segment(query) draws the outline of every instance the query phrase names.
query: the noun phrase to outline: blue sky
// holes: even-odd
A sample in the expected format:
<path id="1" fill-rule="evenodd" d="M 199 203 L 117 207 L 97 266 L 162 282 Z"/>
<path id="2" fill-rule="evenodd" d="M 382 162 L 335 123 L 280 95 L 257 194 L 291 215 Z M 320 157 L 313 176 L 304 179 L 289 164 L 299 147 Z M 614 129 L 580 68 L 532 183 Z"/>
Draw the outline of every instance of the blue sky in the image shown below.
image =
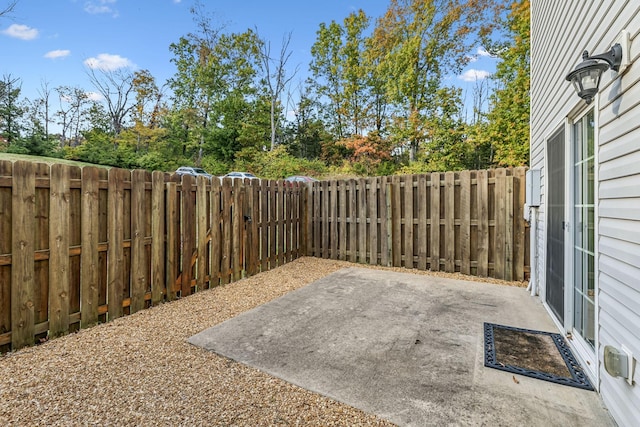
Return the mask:
<path id="1" fill-rule="evenodd" d="M 36 98 L 42 81 L 47 81 L 51 89 L 63 85 L 83 88 L 88 92 L 92 91 L 87 74 L 87 67 L 148 69 L 161 86 L 174 72 L 169 45 L 196 28 L 189 10 L 194 0 L 19 0 L 11 16 L 0 17 L 0 76 L 10 75 L 22 79 L 22 96 L 32 99 Z M 272 49 L 277 50 L 285 33 L 292 32 L 290 47 L 293 52 L 290 62 L 292 68 L 299 64 L 300 71 L 297 78 L 304 79 L 311 57 L 310 52 L 320 22 L 341 21 L 352 11 L 363 9 L 368 16 L 376 18 L 382 15 L 388 6 L 388 0 L 331 0 L 317 1 L 283 0 L 268 1 L 262 0 L 211 1 L 201 0 L 206 10 L 232 33 L 256 27 L 261 36 L 271 41 Z M 466 89 L 469 99 L 476 76 L 482 78 L 495 69 L 495 61 L 479 51 L 462 75 L 447 77 L 451 82 Z M 7 4 L 9 0 L 0 0 L 0 10 Z"/>

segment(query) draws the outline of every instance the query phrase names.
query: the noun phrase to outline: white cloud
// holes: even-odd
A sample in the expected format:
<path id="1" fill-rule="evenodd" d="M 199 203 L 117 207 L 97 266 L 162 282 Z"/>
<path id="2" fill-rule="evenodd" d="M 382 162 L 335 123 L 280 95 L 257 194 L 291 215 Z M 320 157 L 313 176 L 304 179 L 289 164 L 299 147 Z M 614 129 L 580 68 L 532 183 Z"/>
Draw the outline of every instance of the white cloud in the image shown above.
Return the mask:
<path id="1" fill-rule="evenodd" d="M 103 97 L 100 93 L 94 92 L 85 92 L 85 94 L 89 100 L 98 102 L 103 100 L 104 99 Z"/>
<path id="2" fill-rule="evenodd" d="M 84 63 L 88 68 L 104 71 L 114 71 L 121 68 L 134 68 L 135 66 L 129 59 L 121 57 L 122 56 L 104 53 L 97 55 L 97 57 L 92 57 L 85 60 Z"/>
<path id="3" fill-rule="evenodd" d="M 26 25 L 18 24 L 13 24 L 1 32 L 4 34 L 11 37 L 16 38 L 23 40 L 31 40 L 37 38 L 39 34 L 39 31 Z"/>
<path id="4" fill-rule="evenodd" d="M 47 52 L 44 56 L 46 58 L 53 59 L 62 58 L 66 57 L 70 55 L 70 50 L 55 50 Z"/>
<path id="5" fill-rule="evenodd" d="M 118 15 L 117 11 L 113 9 L 110 5 L 116 4 L 116 0 L 91 0 L 85 2 L 84 7 L 85 12 L 92 14 L 106 14 L 113 13 L 114 17 Z"/>
<path id="6" fill-rule="evenodd" d="M 457 77 L 466 82 L 472 82 L 485 79 L 492 74 L 489 71 L 472 69 L 469 69 L 462 74 Z"/>
<path id="7" fill-rule="evenodd" d="M 490 57 L 492 56 L 487 50 L 482 47 L 478 47 L 476 54 L 479 56 L 486 57 Z"/>

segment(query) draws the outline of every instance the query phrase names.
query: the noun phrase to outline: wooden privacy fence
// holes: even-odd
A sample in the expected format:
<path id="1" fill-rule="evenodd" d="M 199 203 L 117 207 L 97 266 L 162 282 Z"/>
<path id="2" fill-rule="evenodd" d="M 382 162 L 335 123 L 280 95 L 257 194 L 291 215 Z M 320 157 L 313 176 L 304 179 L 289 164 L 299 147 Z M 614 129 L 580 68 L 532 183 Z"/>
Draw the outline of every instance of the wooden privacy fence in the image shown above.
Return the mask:
<path id="1" fill-rule="evenodd" d="M 510 280 L 524 280 L 529 272 L 529 240 L 528 225 L 523 217 L 524 204 L 525 168 L 514 168 L 477 171 L 450 172 L 421 175 L 382 177 L 341 181 L 314 182 L 309 199 L 308 255 L 371 264 L 452 272 Z"/>
<path id="2" fill-rule="evenodd" d="M 88 167 L 80 168 L 59 164 L 51 165 L 23 162 L 0 161 L 0 350 L 17 349 L 48 337 L 53 337 L 140 310 L 153 305 L 276 267 L 292 260 L 304 253 L 305 229 L 301 221 L 306 193 L 303 187 L 272 181 L 210 180 L 186 176 L 182 178 L 159 172 Z"/>
<path id="3" fill-rule="evenodd" d="M 323 182 L 305 185 L 263 180 L 219 180 L 144 171 L 0 161 L 0 352 L 18 348 L 131 313 L 159 303 L 274 268 L 305 255 L 373 264 L 445 271 L 523 281 L 529 272 L 529 233 L 523 217 L 525 168 L 454 172 Z"/>

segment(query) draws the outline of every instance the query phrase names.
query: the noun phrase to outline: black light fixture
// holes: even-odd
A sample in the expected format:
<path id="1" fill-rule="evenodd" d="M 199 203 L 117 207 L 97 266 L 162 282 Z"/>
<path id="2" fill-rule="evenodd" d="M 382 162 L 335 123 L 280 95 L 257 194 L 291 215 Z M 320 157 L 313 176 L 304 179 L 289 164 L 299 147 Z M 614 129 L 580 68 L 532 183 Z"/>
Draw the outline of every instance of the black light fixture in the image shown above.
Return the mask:
<path id="1" fill-rule="evenodd" d="M 566 76 L 566 80 L 572 82 L 579 96 L 586 101 L 587 105 L 591 103 L 596 93 L 598 93 L 602 73 L 610 68 L 618 73 L 622 59 L 622 48 L 620 44 L 616 42 L 607 53 L 592 56 L 585 50 L 582 55 L 583 61 L 575 67 L 575 69 Z M 598 62 L 600 60 L 605 62 Z"/>

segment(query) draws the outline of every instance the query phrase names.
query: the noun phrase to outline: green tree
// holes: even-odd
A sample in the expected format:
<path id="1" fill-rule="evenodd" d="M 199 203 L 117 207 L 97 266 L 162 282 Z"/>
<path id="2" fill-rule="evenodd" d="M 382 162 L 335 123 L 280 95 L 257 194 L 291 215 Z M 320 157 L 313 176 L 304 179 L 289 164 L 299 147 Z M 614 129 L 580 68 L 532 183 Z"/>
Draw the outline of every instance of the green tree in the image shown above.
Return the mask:
<path id="1" fill-rule="evenodd" d="M 530 81 L 529 77 L 530 61 L 530 25 L 529 0 L 519 0 L 511 3 L 507 17 L 499 21 L 506 36 L 501 37 L 508 42 L 490 44 L 490 49 L 501 59 L 496 67 L 496 71 L 492 77 L 496 84 L 496 88 L 490 97 L 489 111 L 486 116 L 487 122 L 476 138 L 475 144 L 485 150 L 489 147 L 495 154 L 495 162 L 502 166 L 519 166 L 528 164 L 529 158 L 529 110 L 530 102 L 529 93 Z"/>
<path id="2" fill-rule="evenodd" d="M 3 76 L 0 80 L 0 135 L 5 139 L 9 146 L 18 143 L 21 133 L 21 126 L 20 122 L 25 112 L 25 109 L 20 99 L 21 89 L 21 79 L 15 78 L 9 74 Z"/>
<path id="3" fill-rule="evenodd" d="M 386 83 L 386 93 L 392 105 L 392 132 L 396 143 L 407 146 L 412 160 L 420 145 L 428 139 L 435 126 L 442 126 L 442 120 L 437 116 L 449 98 L 440 99 L 443 77 L 449 74 L 458 74 L 468 61 L 467 55 L 474 43 L 470 35 L 481 23 L 480 17 L 489 1 L 471 0 L 391 0 L 388 10 L 378 21 L 373 35 L 374 44 L 385 56 L 378 66 L 378 71 Z"/>

